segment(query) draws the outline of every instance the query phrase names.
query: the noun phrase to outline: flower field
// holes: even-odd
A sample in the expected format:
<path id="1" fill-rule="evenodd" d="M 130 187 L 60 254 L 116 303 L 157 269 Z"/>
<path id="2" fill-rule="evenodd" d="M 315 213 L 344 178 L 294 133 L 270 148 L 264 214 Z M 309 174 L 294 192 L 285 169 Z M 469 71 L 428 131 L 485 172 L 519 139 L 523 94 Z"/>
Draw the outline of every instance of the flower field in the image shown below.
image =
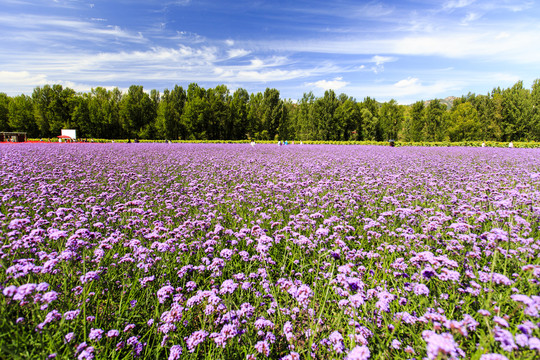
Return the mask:
<path id="1" fill-rule="evenodd" d="M 259 144 L 138 144 L 14 144 L 0 148 L 0 358 L 25 359 L 310 359 L 538 359 L 540 355 L 540 149 L 348 146 L 328 145 L 283 146 Z"/>

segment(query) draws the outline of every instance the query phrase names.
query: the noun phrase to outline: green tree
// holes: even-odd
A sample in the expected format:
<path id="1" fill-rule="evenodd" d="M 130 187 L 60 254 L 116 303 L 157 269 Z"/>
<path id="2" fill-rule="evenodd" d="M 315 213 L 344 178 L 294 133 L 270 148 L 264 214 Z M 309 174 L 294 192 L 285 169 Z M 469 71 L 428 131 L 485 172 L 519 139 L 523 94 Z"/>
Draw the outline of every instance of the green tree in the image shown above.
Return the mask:
<path id="1" fill-rule="evenodd" d="M 197 84 L 193 83 L 188 86 L 187 95 L 187 99 L 181 119 L 181 123 L 185 126 L 188 135 L 188 139 L 192 139 L 205 140 L 209 139 L 207 131 L 210 123 L 211 123 L 212 112 L 206 96 L 206 90 L 200 87 Z"/>
<path id="2" fill-rule="evenodd" d="M 529 127 L 529 132 L 528 136 L 530 140 L 540 141 L 540 79 L 536 79 L 533 83 L 531 93 L 531 113 Z"/>
<path id="3" fill-rule="evenodd" d="M 340 104 L 340 103 L 333 90 L 327 90 L 322 98 L 317 99 L 314 104 L 313 113 L 314 117 L 318 119 L 318 139 L 325 140 L 339 140 L 342 130 L 339 122 L 335 115 L 335 113 Z"/>
<path id="4" fill-rule="evenodd" d="M 26 95 L 20 95 L 11 99 L 9 106 L 9 125 L 12 130 L 26 132 L 28 137 L 38 137 L 40 134 L 34 116 L 32 98 Z"/>
<path id="5" fill-rule="evenodd" d="M 94 137 L 95 130 L 93 128 L 90 117 L 89 103 L 90 101 L 90 94 L 83 94 L 80 96 L 75 97 L 73 102 L 74 104 L 73 110 L 71 114 L 75 129 L 77 130 L 77 136 L 80 138 Z"/>
<path id="6" fill-rule="evenodd" d="M 410 107 L 409 114 L 407 130 L 406 140 L 418 142 L 423 140 L 423 131 L 425 124 L 425 119 L 424 114 L 425 110 L 424 101 L 417 101 Z"/>
<path id="7" fill-rule="evenodd" d="M 233 132 L 233 122 L 230 115 L 229 102 L 230 104 L 230 94 L 228 88 L 224 85 L 219 85 L 212 89 L 208 89 L 207 93 L 206 93 L 211 112 L 207 126 L 207 130 L 208 138 L 213 140 L 218 139 L 231 139 Z"/>
<path id="8" fill-rule="evenodd" d="M 257 140 L 269 140 L 268 135 L 268 131 L 263 129 L 262 122 L 264 108 L 263 107 L 263 94 L 259 92 L 255 94 L 253 92 L 250 96 L 248 111 L 248 122 L 247 129 L 248 137 L 251 137 Z"/>
<path id="9" fill-rule="evenodd" d="M 238 88 L 234 93 L 231 100 L 230 105 L 230 111 L 231 129 L 229 130 L 231 135 L 230 139 L 239 140 L 248 138 L 248 123 L 249 101 L 249 94 L 246 90 L 242 88 Z"/>
<path id="10" fill-rule="evenodd" d="M 470 102 L 465 102 L 455 106 L 450 114 L 450 122 L 448 131 L 449 137 L 451 141 L 458 141 L 481 140 L 482 138 L 481 128 L 477 111 Z"/>
<path id="11" fill-rule="evenodd" d="M 423 131 L 424 133 L 424 140 L 429 141 L 439 141 L 443 140 L 444 136 L 445 127 L 444 120 L 444 116 L 446 109 L 446 105 L 442 104 L 439 99 L 430 100 L 429 104 L 425 110 L 425 122 Z"/>
<path id="12" fill-rule="evenodd" d="M 9 118 L 9 105 L 11 101 L 10 97 L 9 97 L 4 93 L 0 93 L 0 131 L 9 131 L 10 129 Z"/>
<path id="13" fill-rule="evenodd" d="M 186 93 L 182 87 L 176 85 L 172 91 L 165 89 L 158 108 L 158 116 L 156 122 L 157 135 L 162 139 L 180 139 L 178 138 L 187 139 L 187 129 L 180 119 L 183 113 L 186 100 Z"/>
<path id="14" fill-rule="evenodd" d="M 383 134 L 382 136 L 384 140 L 388 140 L 392 139 L 396 140 L 402 124 L 404 117 L 403 112 L 403 108 L 398 105 L 396 101 L 392 99 L 390 102 L 383 103 L 379 111 L 382 130 Z"/>
<path id="15" fill-rule="evenodd" d="M 52 86 L 46 85 L 42 88 L 38 87 L 34 89 L 32 96 L 34 107 L 34 113 L 36 121 L 42 136 L 47 137 L 59 135 L 62 128 L 73 128 L 74 124 L 72 121 L 72 111 L 75 104 L 75 91 L 69 88 L 64 88 L 60 85 L 54 85 Z"/>
<path id="16" fill-rule="evenodd" d="M 530 100 L 530 95 L 529 90 L 524 88 L 522 81 L 519 81 L 510 88 L 506 89 L 502 92 L 502 104 L 503 108 L 502 123 L 503 136 L 505 141 L 520 140 L 524 140 L 529 129 L 530 109 L 531 111 Z"/>
<path id="17" fill-rule="evenodd" d="M 132 85 L 122 99 L 120 103 L 120 116 L 122 127 L 129 138 L 140 137 L 142 138 L 147 137 L 152 133 L 153 123 L 156 117 L 155 106 L 148 94 L 143 91 L 143 86 Z"/>
<path id="18" fill-rule="evenodd" d="M 313 140 L 317 139 L 318 129 L 318 123 L 315 118 L 313 114 L 313 105 L 315 101 L 315 97 L 313 93 L 309 92 L 304 94 L 297 107 L 295 119 L 297 136 L 299 140 Z"/>
<path id="19" fill-rule="evenodd" d="M 362 118 L 360 108 L 357 102 L 351 97 L 347 97 L 342 94 L 340 97 L 340 105 L 336 110 L 335 115 L 340 124 L 341 132 L 339 138 L 341 140 L 361 140 L 362 128 Z"/>
<path id="20" fill-rule="evenodd" d="M 285 120 L 286 116 L 284 109 L 283 103 L 279 96 L 279 91 L 275 89 L 266 88 L 263 97 L 261 106 L 262 116 L 261 123 L 263 132 L 266 129 L 269 139 L 275 139 L 277 134 L 278 138 L 280 127 Z"/>
<path id="21" fill-rule="evenodd" d="M 365 140 L 378 141 L 382 141 L 382 134 L 379 117 L 379 107 L 377 102 L 373 99 L 367 96 L 360 105 L 361 111 L 363 138 Z"/>

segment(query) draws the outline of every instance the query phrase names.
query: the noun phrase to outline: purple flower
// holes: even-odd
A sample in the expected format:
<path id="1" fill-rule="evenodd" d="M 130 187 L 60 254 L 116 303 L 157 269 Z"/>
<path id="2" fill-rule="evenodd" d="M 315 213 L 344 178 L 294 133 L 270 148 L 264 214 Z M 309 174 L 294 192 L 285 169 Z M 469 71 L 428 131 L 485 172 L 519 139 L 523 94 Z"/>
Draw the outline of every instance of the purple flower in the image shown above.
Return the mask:
<path id="1" fill-rule="evenodd" d="M 181 357 L 182 351 L 182 347 L 179 345 L 174 345 L 171 347 L 170 354 L 168 360 L 179 360 Z"/>
<path id="2" fill-rule="evenodd" d="M 11 285 L 3 289 L 3 292 L 4 296 L 9 297 L 13 297 L 17 292 L 17 286 Z"/>
<path id="3" fill-rule="evenodd" d="M 502 329 L 498 327 L 494 327 L 494 339 L 500 343 L 502 349 L 506 351 L 510 352 L 517 348 L 517 347 L 514 341 L 513 335 L 507 330 Z"/>
<path id="4" fill-rule="evenodd" d="M 263 341 L 258 341 L 255 346 L 255 349 L 260 353 L 266 356 L 269 356 L 270 352 L 270 347 L 267 341 L 265 340 Z"/>
<path id="5" fill-rule="evenodd" d="M 76 318 L 80 313 L 80 311 L 78 308 L 77 310 L 69 311 L 65 312 L 64 315 L 64 319 L 67 320 L 72 320 Z"/>
<path id="6" fill-rule="evenodd" d="M 234 280 L 228 279 L 222 283 L 220 291 L 220 294 L 233 293 L 238 286 L 238 284 L 233 281 Z"/>
<path id="7" fill-rule="evenodd" d="M 72 332 L 69 333 L 64 336 L 64 338 L 66 343 L 68 343 L 72 341 L 75 336 L 76 335 Z"/>
<path id="8" fill-rule="evenodd" d="M 57 300 L 58 296 L 58 293 L 55 291 L 51 291 L 44 294 L 43 295 L 41 299 L 41 301 L 47 304 L 51 303 L 53 301 Z"/>
<path id="9" fill-rule="evenodd" d="M 98 280 L 99 278 L 99 273 L 95 271 L 90 271 L 84 275 L 83 274 L 80 278 L 81 283 L 85 284 L 90 281 Z"/>
<path id="10" fill-rule="evenodd" d="M 368 347 L 364 345 L 360 346 L 357 346 L 350 351 L 345 358 L 347 360 L 366 360 L 370 358 L 370 351 Z"/>
<path id="11" fill-rule="evenodd" d="M 281 359 L 282 360 L 299 360 L 301 359 L 299 353 L 292 351 L 294 352 L 292 352 Z"/>
<path id="12" fill-rule="evenodd" d="M 86 347 L 78 356 L 78 360 L 93 360 L 94 358 L 94 348 L 92 347 Z"/>
<path id="13" fill-rule="evenodd" d="M 335 331 L 330 334 L 329 339 L 330 342 L 333 346 L 334 351 L 340 354 L 343 352 L 344 348 L 342 335 L 337 331 Z"/>
<path id="14" fill-rule="evenodd" d="M 505 327 L 509 327 L 509 326 L 508 322 L 504 319 L 498 316 L 494 316 L 493 321 L 500 326 Z"/>
<path id="15" fill-rule="evenodd" d="M 48 290 L 49 286 L 49 284 L 45 282 L 41 282 L 43 283 L 38 284 L 36 288 L 36 291 L 43 292 Z"/>
<path id="16" fill-rule="evenodd" d="M 90 331 L 89 335 L 89 339 L 91 340 L 95 340 L 99 341 L 101 339 L 104 332 L 102 329 L 96 329 L 92 328 Z"/>
<path id="17" fill-rule="evenodd" d="M 540 351 L 540 339 L 536 337 L 531 337 L 529 340 L 529 347 L 530 349 Z"/>
<path id="18" fill-rule="evenodd" d="M 490 316 L 491 314 L 488 310 L 482 309 L 480 309 L 477 311 L 480 315 L 485 316 Z"/>
<path id="19" fill-rule="evenodd" d="M 500 354 L 492 353 L 488 353 L 490 354 L 483 354 L 480 358 L 480 360 L 507 360 L 509 359 L 505 356 Z"/>
<path id="20" fill-rule="evenodd" d="M 453 337 L 450 333 L 438 334 L 427 330 L 422 333 L 422 336 L 427 343 L 427 353 L 428 359 L 437 359 L 440 355 L 447 356 L 453 359 L 458 357 L 458 354 L 461 352 L 458 346 Z"/>
<path id="21" fill-rule="evenodd" d="M 16 294 L 13 297 L 13 299 L 18 301 L 22 301 L 26 298 L 25 297 L 33 293 L 37 286 L 33 283 L 29 283 L 27 284 L 21 285 L 17 290 Z"/>
<path id="22" fill-rule="evenodd" d="M 356 294 L 349 296 L 349 300 L 351 305 L 356 308 L 358 308 L 362 305 L 364 304 L 364 299 L 362 295 L 358 293 L 359 294 Z"/>
<path id="23" fill-rule="evenodd" d="M 168 285 L 166 286 L 164 286 L 157 291 L 157 295 L 159 303 L 164 303 L 170 296 L 174 291 L 175 290 L 172 286 Z"/>
<path id="24" fill-rule="evenodd" d="M 413 290 L 414 294 L 419 295 L 417 296 L 424 295 L 429 295 L 429 290 L 426 285 L 419 283 L 417 284 L 415 284 Z"/>
<path id="25" fill-rule="evenodd" d="M 293 331 L 293 327 L 290 321 L 288 321 L 284 324 L 283 328 L 283 332 L 285 335 L 288 342 L 291 342 L 295 337 Z"/>
<path id="26" fill-rule="evenodd" d="M 209 333 L 203 330 L 200 330 L 195 332 L 190 335 L 186 342 L 187 347 L 189 352 L 194 352 L 196 347 L 205 340 Z"/>
<path id="27" fill-rule="evenodd" d="M 106 335 L 109 338 L 118 337 L 119 335 L 119 331 L 114 329 L 110 330 L 109 330 Z"/>

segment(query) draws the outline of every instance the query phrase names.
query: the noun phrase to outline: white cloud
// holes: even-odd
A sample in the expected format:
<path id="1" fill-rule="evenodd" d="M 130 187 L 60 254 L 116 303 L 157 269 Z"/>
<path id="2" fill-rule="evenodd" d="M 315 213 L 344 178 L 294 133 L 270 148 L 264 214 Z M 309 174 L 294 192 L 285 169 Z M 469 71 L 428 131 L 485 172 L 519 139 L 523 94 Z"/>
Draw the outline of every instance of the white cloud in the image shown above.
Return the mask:
<path id="1" fill-rule="evenodd" d="M 477 1 L 475 0 L 450 0 L 452 1 L 448 1 L 443 4 L 443 9 L 447 10 L 451 10 L 461 8 L 467 7 L 471 5 Z"/>
<path id="2" fill-rule="evenodd" d="M 228 40 L 225 40 L 225 44 L 229 46 L 234 46 L 235 43 L 234 40 L 230 39 L 226 39 Z"/>
<path id="3" fill-rule="evenodd" d="M 469 23 L 479 19 L 482 15 L 478 13 L 470 12 L 465 17 L 461 22 L 461 24 L 466 25 L 470 24 Z"/>
<path id="4" fill-rule="evenodd" d="M 387 62 L 392 62 L 397 60 L 397 58 L 388 56 L 382 56 L 376 55 L 371 58 L 370 62 L 372 62 L 379 66 L 380 65 L 382 65 Z"/>
<path id="5" fill-rule="evenodd" d="M 408 77 L 407 79 L 403 79 L 394 84 L 393 86 L 397 88 L 406 88 L 414 86 L 421 86 L 421 84 L 418 78 Z"/>
<path id="6" fill-rule="evenodd" d="M 308 83 L 306 83 L 306 86 L 315 87 L 325 90 L 337 90 L 342 88 L 348 85 L 349 83 L 350 82 L 343 81 L 343 77 L 337 77 L 332 80 L 320 80 L 316 82 Z"/>
<path id="7" fill-rule="evenodd" d="M 230 58 L 234 58 L 243 57 L 251 53 L 248 51 L 244 49 L 232 49 L 227 51 L 229 59 Z"/>
<path id="8" fill-rule="evenodd" d="M 47 84 L 47 79 L 46 75 L 42 74 L 32 74 L 27 71 L 0 71 L 0 83 L 11 84 L 23 86 L 31 86 L 36 84 L 38 85 Z"/>

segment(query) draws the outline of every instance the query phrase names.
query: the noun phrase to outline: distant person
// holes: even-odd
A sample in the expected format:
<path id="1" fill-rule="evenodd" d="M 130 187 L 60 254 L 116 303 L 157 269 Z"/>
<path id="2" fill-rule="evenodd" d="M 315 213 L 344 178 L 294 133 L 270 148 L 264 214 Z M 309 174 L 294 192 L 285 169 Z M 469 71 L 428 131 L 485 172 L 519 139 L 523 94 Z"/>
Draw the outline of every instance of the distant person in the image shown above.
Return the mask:
<path id="1" fill-rule="evenodd" d="M 511 140 L 508 146 L 509 148 L 513 148 L 514 146 L 512 141 Z"/>
<path id="2" fill-rule="evenodd" d="M 484 147 L 486 146 L 485 142 L 482 142 L 481 146 Z"/>

